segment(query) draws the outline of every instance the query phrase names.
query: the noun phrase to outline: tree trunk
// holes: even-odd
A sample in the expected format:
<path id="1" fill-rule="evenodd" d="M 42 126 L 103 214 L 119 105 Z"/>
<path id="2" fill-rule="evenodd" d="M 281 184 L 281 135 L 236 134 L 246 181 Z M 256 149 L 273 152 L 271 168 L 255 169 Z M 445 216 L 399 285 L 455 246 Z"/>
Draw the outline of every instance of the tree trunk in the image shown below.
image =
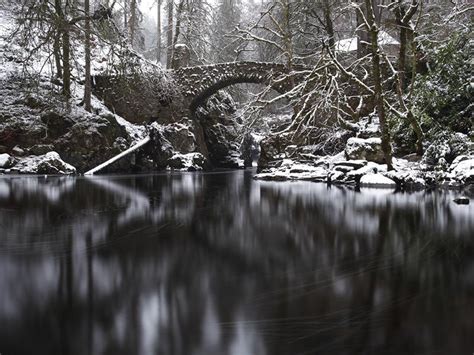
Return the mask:
<path id="1" fill-rule="evenodd" d="M 124 19 L 123 17 L 124 23 L 123 22 L 124 27 L 125 37 L 128 38 L 128 4 L 129 0 L 124 0 Z"/>
<path id="2" fill-rule="evenodd" d="M 382 0 L 381 4 L 383 6 L 379 6 L 380 0 L 372 0 L 372 12 L 373 10 L 375 24 L 379 27 L 380 27 L 382 18 L 382 13 L 384 6 L 383 7 L 384 3 Z"/>
<path id="3" fill-rule="evenodd" d="M 161 40 L 162 42 L 161 35 L 162 37 L 161 28 L 161 0 L 157 0 L 157 62 L 161 62 L 161 44 L 162 46 Z"/>
<path id="4" fill-rule="evenodd" d="M 361 3 L 361 7 L 360 11 L 356 10 L 357 32 L 356 30 L 357 38 L 357 58 L 361 58 L 369 53 L 369 47 L 367 43 L 369 42 L 368 29 L 364 25 L 364 21 L 363 19 L 364 15 L 360 12 L 364 12 L 364 7 Z"/>
<path id="5" fill-rule="evenodd" d="M 63 62 L 63 94 L 66 99 L 68 110 L 70 107 L 69 100 L 71 97 L 71 79 L 70 56 L 70 40 L 69 25 L 67 21 L 67 16 L 69 5 L 69 1 L 67 0 L 66 1 L 63 14 L 64 19 L 62 27 L 62 40 Z"/>
<path id="6" fill-rule="evenodd" d="M 167 35 L 167 68 L 171 68 L 172 64 L 173 52 L 173 21 L 174 23 L 173 13 L 174 7 L 173 0 L 168 0 L 168 14 Z"/>
<path id="7" fill-rule="evenodd" d="M 85 73 L 84 96 L 84 106 L 86 111 L 91 112 L 91 45 L 91 35 L 90 12 L 90 0 L 85 0 L 84 5 L 84 10 L 86 18 L 85 21 Z"/>
<path id="8" fill-rule="evenodd" d="M 63 54 L 63 94 L 68 100 L 71 96 L 71 88 L 70 65 L 70 38 L 69 29 L 67 25 L 63 32 L 62 40 Z"/>
<path id="9" fill-rule="evenodd" d="M 379 119 L 382 137 L 382 148 L 385 160 L 389 171 L 393 169 L 392 164 L 392 156 L 390 140 L 390 135 L 386 119 L 386 115 L 382 82 L 382 76 L 380 62 L 380 57 L 378 39 L 379 28 L 376 23 L 375 15 L 372 0 L 365 0 L 367 11 L 367 21 L 369 26 L 368 30 L 370 35 L 371 41 L 372 63 L 372 71 L 374 83 L 376 109 Z"/>
<path id="10" fill-rule="evenodd" d="M 130 43 L 132 47 L 133 48 L 134 48 L 137 23 L 137 4 L 136 0 L 131 0 L 130 5 L 130 12 L 129 29 Z"/>
<path id="11" fill-rule="evenodd" d="M 172 67 L 173 69 L 177 69 L 177 67 L 174 48 L 178 42 L 181 30 L 181 22 L 182 14 L 184 6 L 184 0 L 180 0 L 176 13 L 175 18 L 176 16 L 176 23 L 174 36 L 172 46 L 173 49 L 172 54 Z"/>
<path id="12" fill-rule="evenodd" d="M 331 50 L 334 51 L 335 43 L 335 39 L 334 26 L 333 21 L 331 15 L 331 6 L 329 0 L 325 0 L 324 5 L 324 14 L 326 31 L 328 36 L 328 43 Z"/>
<path id="13" fill-rule="evenodd" d="M 64 20 L 63 18 L 61 4 L 61 0 L 55 0 L 55 10 L 57 18 L 56 23 L 56 31 L 54 36 L 53 49 L 53 53 L 55 61 L 56 69 L 56 77 L 61 79 L 62 75 L 61 52 L 61 29 L 63 25 Z"/>
<path id="14" fill-rule="evenodd" d="M 399 39 L 400 43 L 399 54 L 399 59 L 398 68 L 400 84 L 402 90 L 404 90 L 406 85 L 406 62 L 407 40 L 407 33 L 406 28 L 402 25 L 400 25 L 400 30 Z"/>

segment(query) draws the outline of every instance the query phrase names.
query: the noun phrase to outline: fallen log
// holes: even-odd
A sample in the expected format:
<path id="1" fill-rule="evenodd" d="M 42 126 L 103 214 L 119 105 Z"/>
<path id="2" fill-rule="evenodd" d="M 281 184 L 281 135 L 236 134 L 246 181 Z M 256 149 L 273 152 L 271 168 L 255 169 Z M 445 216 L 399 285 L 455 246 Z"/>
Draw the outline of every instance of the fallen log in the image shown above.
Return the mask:
<path id="1" fill-rule="evenodd" d="M 94 168 L 84 173 L 84 175 L 93 175 L 103 169 L 110 165 L 142 147 L 147 144 L 151 140 L 150 136 L 147 136 L 147 137 L 141 140 L 134 145 L 128 149 L 113 157 L 105 162 Z"/>

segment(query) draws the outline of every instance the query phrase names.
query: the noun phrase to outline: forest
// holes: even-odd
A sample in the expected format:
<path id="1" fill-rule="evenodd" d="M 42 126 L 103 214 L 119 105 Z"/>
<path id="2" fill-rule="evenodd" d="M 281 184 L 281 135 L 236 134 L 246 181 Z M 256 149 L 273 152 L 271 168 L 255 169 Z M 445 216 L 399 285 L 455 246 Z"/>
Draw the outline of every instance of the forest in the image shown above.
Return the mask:
<path id="1" fill-rule="evenodd" d="M 468 1 L 447 1 L 393 0 L 387 1 L 299 0 L 257 1 L 232 0 L 106 1 L 10 1 L 2 0 L 3 75 L 4 87 L 0 143 L 3 151 L 3 168 L 34 172 L 35 158 L 16 164 L 14 148 L 28 156 L 28 149 L 47 153 L 49 147 L 80 172 L 84 172 L 130 147 L 140 138 L 153 136 L 153 142 L 120 163 L 110 165 L 108 171 L 152 171 L 168 169 L 240 168 L 258 160 L 258 169 L 263 179 L 310 179 L 316 181 L 357 184 L 366 173 L 383 171 L 386 176 L 376 176 L 374 181 L 419 187 L 438 185 L 461 186 L 472 181 L 473 118 L 472 103 L 472 4 Z M 31 118 L 30 130 L 14 116 L 26 107 Z M 26 92 L 26 102 L 8 101 L 19 90 Z M 42 148 L 34 149 L 31 145 L 39 135 Z M 108 126 L 104 135 L 96 125 Z M 266 69 L 256 63 L 274 63 Z M 75 152 L 71 147 L 71 141 L 78 141 Z M 235 70 L 239 63 L 250 67 Z M 343 165 L 337 171 L 331 167 L 335 164 Z M 358 163 L 343 163 L 350 160 L 363 161 Z"/>
<path id="2" fill-rule="evenodd" d="M 473 0 L 0 0 L 0 355 L 372 355 L 471 354 L 474 350 L 474 75 Z"/>

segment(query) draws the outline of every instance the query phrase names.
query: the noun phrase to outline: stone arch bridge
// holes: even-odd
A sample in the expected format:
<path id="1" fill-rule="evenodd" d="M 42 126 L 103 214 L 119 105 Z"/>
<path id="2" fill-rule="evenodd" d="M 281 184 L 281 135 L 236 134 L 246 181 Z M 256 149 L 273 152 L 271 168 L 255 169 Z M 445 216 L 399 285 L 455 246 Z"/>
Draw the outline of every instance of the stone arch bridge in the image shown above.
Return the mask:
<path id="1" fill-rule="evenodd" d="M 267 85 L 272 85 L 273 89 L 279 92 L 284 92 L 290 89 L 292 84 L 302 79 L 304 67 L 296 67 L 291 73 L 285 65 L 276 63 L 254 62 L 230 62 L 199 66 L 185 67 L 169 71 L 165 74 L 171 76 L 173 84 L 177 87 L 177 94 L 169 97 L 161 95 L 159 87 L 155 90 L 144 87 L 142 79 L 133 77 L 128 80 L 111 76 L 96 76 L 93 81 L 93 88 L 96 95 L 103 99 L 106 105 L 120 115 L 133 123 L 144 123 L 156 120 L 164 123 L 177 121 L 185 117 L 191 117 L 198 106 L 205 103 L 209 97 L 228 86 L 241 83 L 257 83 Z"/>
<path id="2" fill-rule="evenodd" d="M 233 62 L 231 63 L 220 63 L 216 64 L 181 68 L 174 71 L 174 76 L 181 90 L 183 96 L 189 104 L 189 108 L 193 111 L 199 106 L 205 103 L 207 99 L 218 91 L 234 84 L 249 83 L 271 85 L 276 91 L 281 92 L 291 89 L 291 85 L 288 68 L 283 64 L 263 62 Z"/>

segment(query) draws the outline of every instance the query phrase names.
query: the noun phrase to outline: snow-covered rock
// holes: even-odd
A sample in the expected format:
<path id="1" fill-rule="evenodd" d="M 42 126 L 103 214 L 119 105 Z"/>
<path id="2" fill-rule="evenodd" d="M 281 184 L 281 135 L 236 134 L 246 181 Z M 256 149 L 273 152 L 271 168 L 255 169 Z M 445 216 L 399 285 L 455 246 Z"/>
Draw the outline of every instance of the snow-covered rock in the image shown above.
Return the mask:
<path id="1" fill-rule="evenodd" d="M 69 164 L 63 161 L 57 152 L 48 152 L 47 154 L 39 156 L 28 156 L 18 161 L 18 162 L 14 167 L 10 169 L 10 173 L 29 174 L 72 174 L 76 173 L 76 168 Z"/>
<path id="2" fill-rule="evenodd" d="M 187 154 L 174 154 L 168 161 L 169 168 L 184 171 L 198 171 L 202 170 L 205 164 L 205 160 L 204 156 L 200 153 L 189 153 Z"/>
<path id="3" fill-rule="evenodd" d="M 381 138 L 369 138 L 365 139 L 361 138 L 351 138 L 346 142 L 345 153 L 347 160 L 363 160 L 372 161 L 378 163 L 384 163 L 384 155 L 382 149 L 381 142 Z"/>
<path id="4" fill-rule="evenodd" d="M 367 174 L 373 173 L 386 172 L 388 167 L 384 164 L 379 164 L 372 162 L 368 162 L 367 165 L 355 170 L 352 170 L 346 174 L 350 177 L 359 178 Z"/>
<path id="5" fill-rule="evenodd" d="M 323 166 L 315 166 L 308 164 L 298 163 L 290 159 L 284 159 L 278 168 L 271 168 L 261 173 L 257 174 L 255 178 L 261 180 L 272 180 L 276 181 L 295 180 L 302 180 L 318 182 L 326 182 L 328 179 L 328 172 Z"/>
<path id="6" fill-rule="evenodd" d="M 247 133 L 245 135 L 240 148 L 241 156 L 244 162 L 244 167 L 252 167 L 254 162 L 256 162 L 260 153 L 260 141 L 264 138 L 252 133 Z"/>
<path id="7" fill-rule="evenodd" d="M 467 184 L 474 183 L 474 156 L 458 156 L 453 162 L 450 166 L 448 171 L 447 178 L 455 181 L 461 184 Z"/>
<path id="8" fill-rule="evenodd" d="M 10 168 L 16 164 L 16 159 L 10 156 L 9 154 L 5 153 L 4 154 L 0 154 L 0 168 L 5 169 L 6 169 Z"/>
<path id="9" fill-rule="evenodd" d="M 190 127 L 191 123 L 187 124 L 179 123 L 174 123 L 170 124 L 161 126 L 161 131 L 164 137 L 170 142 L 172 146 L 177 152 L 184 153 L 190 153 L 196 151 L 196 142 L 195 135 L 191 131 Z"/>
<path id="10" fill-rule="evenodd" d="M 21 148 L 21 147 L 17 145 L 17 146 L 14 147 L 11 152 L 16 156 L 20 157 L 25 155 L 26 154 L 25 150 Z"/>
<path id="11" fill-rule="evenodd" d="M 360 185 L 362 186 L 383 187 L 395 187 L 396 185 L 395 181 L 378 173 L 373 173 L 371 174 L 367 174 L 361 177 L 360 181 Z"/>
<path id="12" fill-rule="evenodd" d="M 339 161 L 334 163 L 335 166 L 346 166 L 351 167 L 355 169 L 358 169 L 363 167 L 367 165 L 368 164 L 367 160 L 349 160 L 345 161 Z"/>

